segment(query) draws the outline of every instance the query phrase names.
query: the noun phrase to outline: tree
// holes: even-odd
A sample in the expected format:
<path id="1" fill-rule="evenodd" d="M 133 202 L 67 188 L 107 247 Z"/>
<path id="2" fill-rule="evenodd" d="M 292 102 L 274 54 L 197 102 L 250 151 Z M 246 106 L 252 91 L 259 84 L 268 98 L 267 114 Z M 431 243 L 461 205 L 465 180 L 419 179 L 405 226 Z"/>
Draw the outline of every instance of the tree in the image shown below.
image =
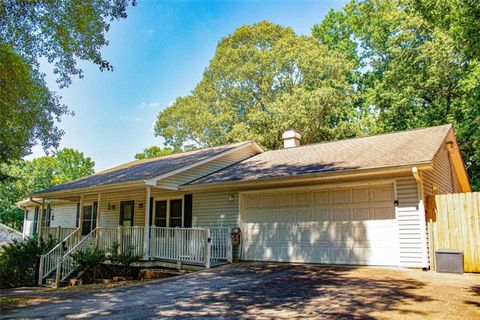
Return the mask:
<path id="1" fill-rule="evenodd" d="M 135 159 L 145 159 L 158 157 L 166 155 L 168 155 L 174 152 L 174 150 L 170 148 L 163 148 L 156 146 L 152 146 L 148 148 L 146 148 L 142 153 L 138 153 L 134 155 Z"/>
<path id="2" fill-rule="evenodd" d="M 308 143 L 353 136 L 362 133 L 353 103 L 353 86 L 347 81 L 352 66 L 343 54 L 330 50 L 311 37 L 297 35 L 290 29 L 264 21 L 251 26 L 243 26 L 219 42 L 215 55 L 204 73 L 204 77 L 189 96 L 177 98 L 174 104 L 160 113 L 155 126 L 155 135 L 164 137 L 168 146 L 179 149 L 193 145 L 203 147 L 250 139 L 255 140 L 268 149 L 276 149 L 282 145 L 281 136 L 282 132 L 289 129 L 301 131 L 303 143 Z"/>
<path id="3" fill-rule="evenodd" d="M 12 163 L 0 165 L 0 170 L 6 173 L 7 177 L 0 182 L 0 222 L 20 230 L 23 220 L 23 212 L 14 203 L 24 198 L 33 192 L 45 189 L 55 185 L 78 179 L 94 173 L 94 163 L 90 157 L 85 157 L 83 153 L 69 148 L 61 149 L 54 157 L 47 156 L 34 159 L 31 161 L 18 160 Z"/>
<path id="4" fill-rule="evenodd" d="M 131 3 L 135 6 L 135 0 L 103 0 L 37 1 L 5 0 L 0 3 L 0 120 L 2 124 L 0 128 L 0 163 L 18 159 L 29 154 L 32 146 L 40 140 L 46 151 L 57 148 L 63 132 L 56 125 L 63 115 L 70 114 L 67 107 L 60 103 L 60 97 L 46 86 L 45 75 L 39 71 L 39 62 L 42 58 L 55 65 L 54 71 L 58 76 L 58 84 L 62 87 L 70 86 L 72 75 L 82 77 L 82 71 L 77 65 L 77 59 L 89 61 L 99 66 L 101 70 L 112 70 L 112 66 L 101 56 L 100 49 L 109 43 L 103 35 L 108 31 L 112 20 L 126 17 L 126 8 Z"/>
<path id="5" fill-rule="evenodd" d="M 480 46 L 478 42 L 480 3 L 475 1 L 391 0 L 365 0 L 351 2 L 341 10 L 332 10 L 322 22 L 313 28 L 312 35 L 332 50 L 347 50 L 347 56 L 356 68 L 352 71 L 355 87 L 360 97 L 358 107 L 365 114 L 375 115 L 369 122 L 369 132 L 383 132 L 450 123 L 454 125 L 463 155 L 469 166 L 468 170 L 474 188 L 480 188 L 480 90 Z"/>

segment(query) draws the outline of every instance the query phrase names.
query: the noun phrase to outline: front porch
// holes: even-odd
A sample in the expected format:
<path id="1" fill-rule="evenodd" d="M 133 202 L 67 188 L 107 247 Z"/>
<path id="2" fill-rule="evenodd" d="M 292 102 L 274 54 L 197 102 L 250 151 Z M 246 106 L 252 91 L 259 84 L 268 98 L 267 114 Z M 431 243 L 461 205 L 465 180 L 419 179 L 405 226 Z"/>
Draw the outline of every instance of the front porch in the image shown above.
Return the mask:
<path id="1" fill-rule="evenodd" d="M 76 228 L 70 233 L 61 240 L 51 251 L 41 256 L 40 262 L 39 281 L 40 286 L 47 279 L 53 276 L 55 286 L 64 281 L 77 269 L 72 255 L 77 252 L 86 250 L 90 248 L 95 248 L 108 252 L 114 244 L 118 244 L 118 253 L 133 253 L 141 257 L 141 263 L 155 263 L 173 266 L 180 268 L 184 265 L 199 268 L 210 268 L 211 264 L 215 265 L 232 262 L 232 244 L 230 234 L 231 228 L 190 228 L 148 227 L 135 226 L 129 227 L 119 226 L 115 227 L 97 227 L 86 235 L 81 236 L 81 228 Z M 53 237 L 64 234 L 72 228 L 50 227 L 42 227 L 42 237 Z"/>

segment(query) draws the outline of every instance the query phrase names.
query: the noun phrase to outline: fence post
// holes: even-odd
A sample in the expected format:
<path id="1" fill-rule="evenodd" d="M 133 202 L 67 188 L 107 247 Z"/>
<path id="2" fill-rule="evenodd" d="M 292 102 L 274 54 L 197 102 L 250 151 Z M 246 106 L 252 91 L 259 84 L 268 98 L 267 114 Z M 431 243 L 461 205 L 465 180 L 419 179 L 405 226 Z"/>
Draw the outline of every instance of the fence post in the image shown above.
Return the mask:
<path id="1" fill-rule="evenodd" d="M 209 229 L 205 229 L 205 268 L 208 269 L 210 268 L 211 246 L 210 245 L 211 240 L 210 235 L 210 231 Z"/>
<path id="2" fill-rule="evenodd" d="M 54 287 L 57 288 L 59 287 L 61 272 L 61 257 L 59 257 L 57 258 L 56 269 L 56 273 Z"/>
<path id="3" fill-rule="evenodd" d="M 117 228 L 117 241 L 119 245 L 118 250 L 118 254 L 122 254 L 123 241 L 122 228 L 123 227 L 119 226 Z"/>
<path id="4" fill-rule="evenodd" d="M 232 229 L 228 227 L 226 236 L 227 248 L 227 262 L 232 263 L 233 261 L 233 250 L 231 233 Z"/>
<path id="5" fill-rule="evenodd" d="M 95 248 L 98 249 L 99 245 L 100 232 L 100 228 L 97 227 L 95 233 Z"/>

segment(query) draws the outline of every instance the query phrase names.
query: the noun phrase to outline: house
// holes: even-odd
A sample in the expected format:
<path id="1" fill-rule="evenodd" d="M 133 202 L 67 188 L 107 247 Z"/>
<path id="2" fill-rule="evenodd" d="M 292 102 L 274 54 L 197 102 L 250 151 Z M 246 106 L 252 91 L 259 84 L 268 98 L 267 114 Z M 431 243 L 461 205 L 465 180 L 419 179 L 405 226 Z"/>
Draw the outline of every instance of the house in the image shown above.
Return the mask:
<path id="1" fill-rule="evenodd" d="M 0 248 L 5 245 L 9 244 L 15 241 L 16 240 L 21 240 L 23 239 L 22 235 L 19 231 L 0 223 Z"/>
<path id="2" fill-rule="evenodd" d="M 424 201 L 426 196 L 435 193 L 469 192 L 470 186 L 452 126 L 444 125 L 434 127 L 300 146 L 300 134 L 288 130 L 283 136 L 285 149 L 265 151 L 255 142 L 249 141 L 131 162 L 81 179 L 38 192 L 23 207 L 26 211 L 25 235 L 36 232 L 60 235 L 60 229 L 65 227 L 86 237 L 95 233 L 95 241 L 107 244 L 118 238 L 135 245 L 148 259 L 173 257 L 175 261 L 192 259 L 194 249 L 202 252 L 202 259 L 231 249 L 230 227 L 238 227 L 241 232 L 237 255 L 243 260 L 372 265 L 429 268 Z M 208 237 L 214 238 L 212 251 L 208 253 Z M 174 239 L 172 232 L 185 232 L 176 238 L 176 244 L 167 239 Z M 192 234 L 207 229 L 209 234 Z"/>

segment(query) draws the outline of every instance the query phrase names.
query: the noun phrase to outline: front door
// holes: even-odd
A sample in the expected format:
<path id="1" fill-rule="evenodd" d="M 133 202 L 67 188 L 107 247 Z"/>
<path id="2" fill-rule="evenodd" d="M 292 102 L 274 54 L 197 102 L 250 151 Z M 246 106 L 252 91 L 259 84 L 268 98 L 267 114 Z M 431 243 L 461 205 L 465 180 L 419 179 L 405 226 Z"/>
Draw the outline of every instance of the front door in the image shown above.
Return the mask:
<path id="1" fill-rule="evenodd" d="M 129 226 L 133 226 L 134 220 L 134 201 L 121 201 L 120 204 L 120 219 L 119 224 L 122 226 L 128 227 Z"/>
<path id="2" fill-rule="evenodd" d="M 167 200 L 161 200 L 155 202 L 155 215 L 154 226 L 159 227 L 167 227 Z"/>
<path id="3" fill-rule="evenodd" d="M 83 207 L 82 228 L 82 235 L 87 235 L 93 230 L 96 228 L 97 212 L 96 207 L 96 203 L 92 204 L 94 205 L 84 205 Z"/>

